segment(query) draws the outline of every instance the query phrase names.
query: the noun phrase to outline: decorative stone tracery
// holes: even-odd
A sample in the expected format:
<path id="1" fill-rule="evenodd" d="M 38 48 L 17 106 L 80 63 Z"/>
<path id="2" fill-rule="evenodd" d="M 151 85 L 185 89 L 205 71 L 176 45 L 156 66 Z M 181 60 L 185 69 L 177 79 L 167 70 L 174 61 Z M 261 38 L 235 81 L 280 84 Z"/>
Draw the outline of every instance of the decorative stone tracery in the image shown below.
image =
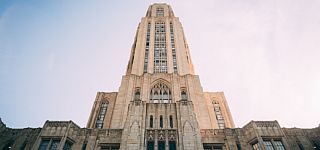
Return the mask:
<path id="1" fill-rule="evenodd" d="M 161 82 L 160 82 L 156 84 L 152 87 L 152 88 L 150 92 L 150 103 L 171 103 L 172 99 L 171 92 L 169 88 L 165 83 Z"/>
<path id="2" fill-rule="evenodd" d="M 176 141 L 177 139 L 177 131 L 175 130 L 146 130 L 146 140 L 149 141 Z"/>

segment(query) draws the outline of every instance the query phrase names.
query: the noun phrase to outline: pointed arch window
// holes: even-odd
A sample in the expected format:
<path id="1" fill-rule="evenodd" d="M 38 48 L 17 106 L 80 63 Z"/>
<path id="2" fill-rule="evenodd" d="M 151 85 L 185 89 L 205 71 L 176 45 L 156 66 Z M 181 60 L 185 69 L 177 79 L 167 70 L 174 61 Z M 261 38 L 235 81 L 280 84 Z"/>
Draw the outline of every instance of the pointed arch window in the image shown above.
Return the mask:
<path id="1" fill-rule="evenodd" d="M 100 108 L 96 123 L 96 128 L 100 128 L 100 130 L 103 126 L 103 124 L 107 110 L 108 106 L 109 103 L 107 102 L 102 102 L 102 105 L 101 103 Z"/>
<path id="2" fill-rule="evenodd" d="M 172 99 L 171 96 L 171 92 L 169 88 L 166 84 L 160 82 L 160 83 L 157 84 L 153 86 L 150 92 L 150 103 L 171 103 Z"/>

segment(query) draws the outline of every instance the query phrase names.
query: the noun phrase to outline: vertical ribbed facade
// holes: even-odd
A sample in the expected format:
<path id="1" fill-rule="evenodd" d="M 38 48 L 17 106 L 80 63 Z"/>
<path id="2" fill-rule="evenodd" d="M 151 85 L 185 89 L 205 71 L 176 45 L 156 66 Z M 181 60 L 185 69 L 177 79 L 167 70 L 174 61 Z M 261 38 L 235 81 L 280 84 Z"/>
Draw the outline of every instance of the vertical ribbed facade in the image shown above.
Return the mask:
<path id="1" fill-rule="evenodd" d="M 151 149 L 181 149 L 188 150 L 203 149 L 200 133 L 201 129 L 221 129 L 234 127 L 233 120 L 223 93 L 221 92 L 204 92 L 200 82 L 199 76 L 195 74 L 188 46 L 181 23 L 178 18 L 174 16 L 172 9 L 169 5 L 160 3 L 151 5 L 148 9 L 145 17 L 142 18 L 138 26 L 126 72 L 122 79 L 119 91 L 115 93 L 99 92 L 92 109 L 87 126 L 89 128 L 116 129 L 122 130 L 121 145 L 121 149 Z"/>
<path id="2" fill-rule="evenodd" d="M 194 74 L 193 66 L 181 24 L 175 16 L 170 6 L 166 4 L 154 4 L 149 7 L 146 15 L 139 24 L 132 48 L 126 74 L 122 78 L 121 84 L 118 92 L 98 92 L 91 111 L 86 128 L 80 127 L 71 121 L 46 121 L 42 128 L 33 128 L 15 129 L 9 128 L 0 120 L 0 149 L 65 150 L 204 150 L 282 150 L 308 150 L 320 148 L 320 127 L 310 129 L 290 128 L 282 128 L 277 121 L 252 121 L 241 128 L 235 128 L 227 102 L 223 92 L 204 92 L 198 76 Z"/>
<path id="3" fill-rule="evenodd" d="M 157 4 L 150 6 L 145 17 L 143 17 L 139 25 L 135 39 L 132 49 L 130 59 L 128 66 L 127 74 L 141 75 L 145 73 L 176 73 L 180 75 L 190 74 L 194 74 L 193 63 L 192 65 L 191 57 L 189 54 L 188 44 L 186 42 L 182 26 L 178 18 L 174 16 L 174 14 L 170 6 L 165 4 Z"/>

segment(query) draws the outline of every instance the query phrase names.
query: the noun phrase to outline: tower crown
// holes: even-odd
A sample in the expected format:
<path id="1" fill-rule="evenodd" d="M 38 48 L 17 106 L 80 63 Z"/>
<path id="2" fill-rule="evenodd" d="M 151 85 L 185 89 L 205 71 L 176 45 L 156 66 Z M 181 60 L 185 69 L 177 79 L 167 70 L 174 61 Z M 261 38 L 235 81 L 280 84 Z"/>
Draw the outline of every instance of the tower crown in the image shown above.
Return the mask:
<path id="1" fill-rule="evenodd" d="M 129 60 L 126 74 L 128 75 L 133 74 L 138 75 L 142 75 L 147 73 L 151 74 L 160 73 L 173 73 L 181 75 L 190 74 L 194 74 L 193 64 L 192 63 L 191 58 L 186 40 L 181 23 L 177 17 L 175 17 L 171 7 L 167 4 L 163 3 L 157 3 L 150 6 L 149 7 L 145 17 L 144 16 L 139 24 L 131 51 L 131 55 Z"/>
<path id="2" fill-rule="evenodd" d="M 146 17 L 174 17 L 174 14 L 172 9 L 171 6 L 165 3 L 156 3 L 154 4 L 149 6 L 148 10 L 147 11 Z"/>

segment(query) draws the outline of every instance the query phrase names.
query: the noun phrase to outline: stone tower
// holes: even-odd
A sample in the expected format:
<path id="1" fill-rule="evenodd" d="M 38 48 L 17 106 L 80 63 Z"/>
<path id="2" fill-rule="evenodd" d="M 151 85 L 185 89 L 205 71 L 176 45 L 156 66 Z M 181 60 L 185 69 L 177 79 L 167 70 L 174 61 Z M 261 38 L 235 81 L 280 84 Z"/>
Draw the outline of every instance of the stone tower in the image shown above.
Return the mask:
<path id="1" fill-rule="evenodd" d="M 86 128 L 117 129 L 122 129 L 121 144 L 121 149 L 139 150 L 142 149 L 179 149 L 190 150 L 203 149 L 200 131 L 202 129 L 215 129 L 234 128 L 233 120 L 223 93 L 221 92 L 204 92 L 200 83 L 199 76 L 195 74 L 188 46 L 181 23 L 178 18 L 174 16 L 172 9 L 168 4 L 152 4 L 148 9 L 145 17 L 142 18 L 138 26 L 126 72 L 122 78 L 121 85 L 118 92 L 99 92 L 94 103 Z"/>
<path id="2" fill-rule="evenodd" d="M 186 41 L 180 21 L 174 15 L 170 6 L 166 4 L 153 4 L 149 8 L 145 17 L 143 17 L 138 27 L 131 53 L 126 73 L 122 78 L 121 85 L 118 92 L 98 92 L 86 128 L 81 128 L 72 121 L 46 121 L 42 128 L 35 128 L 13 129 L 8 127 L 0 120 L 0 149 L 65 150 L 183 150 L 245 150 L 249 149 L 258 150 L 298 150 L 311 149 L 320 150 L 320 126 L 311 129 L 291 128 L 282 128 L 276 120 L 270 121 L 252 121 L 241 128 L 235 128 L 226 100 L 222 92 L 203 92 L 199 78 L 194 72 L 193 66 Z"/>

